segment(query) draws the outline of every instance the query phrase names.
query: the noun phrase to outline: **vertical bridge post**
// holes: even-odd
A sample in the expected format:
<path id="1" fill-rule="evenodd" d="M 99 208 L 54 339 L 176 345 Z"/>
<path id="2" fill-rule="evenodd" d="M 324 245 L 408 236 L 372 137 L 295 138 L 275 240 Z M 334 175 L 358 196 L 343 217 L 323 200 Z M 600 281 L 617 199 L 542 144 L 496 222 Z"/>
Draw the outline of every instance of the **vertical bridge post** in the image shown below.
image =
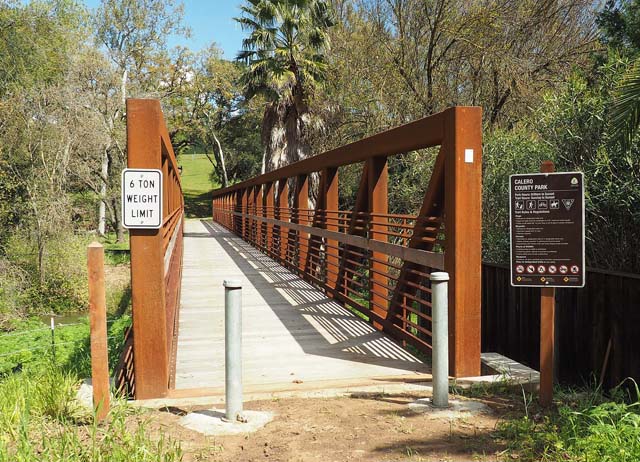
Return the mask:
<path id="1" fill-rule="evenodd" d="M 136 385 L 136 399 L 156 398 L 166 396 L 169 382 L 169 372 L 166 323 L 163 237 L 161 229 L 130 229 L 134 350 L 134 365 Z M 127 147 L 129 168 L 162 168 L 161 136 L 160 123 L 162 116 L 159 102 L 155 100 L 131 100 L 127 101 Z"/>
<path id="2" fill-rule="evenodd" d="M 459 377 L 480 375 L 481 323 L 481 259 L 482 137 L 482 118 L 481 109 L 476 107 L 454 107 L 445 111 L 445 137 L 442 144 L 445 154 L 445 271 L 449 273 L 451 280 L 449 284 L 449 317 L 450 345 L 449 352 L 452 375 Z"/>
<path id="3" fill-rule="evenodd" d="M 368 182 L 369 227 L 369 239 L 387 242 L 386 227 L 388 208 L 388 164 L 385 156 L 371 158 L 367 162 L 368 174 L 367 178 Z M 388 257 L 384 253 L 371 251 L 369 274 L 369 296 L 371 309 L 385 319 L 388 309 L 388 278 L 384 275 L 388 270 L 385 263 Z M 374 321 L 373 325 L 379 330 L 383 329 L 382 325 Z"/>

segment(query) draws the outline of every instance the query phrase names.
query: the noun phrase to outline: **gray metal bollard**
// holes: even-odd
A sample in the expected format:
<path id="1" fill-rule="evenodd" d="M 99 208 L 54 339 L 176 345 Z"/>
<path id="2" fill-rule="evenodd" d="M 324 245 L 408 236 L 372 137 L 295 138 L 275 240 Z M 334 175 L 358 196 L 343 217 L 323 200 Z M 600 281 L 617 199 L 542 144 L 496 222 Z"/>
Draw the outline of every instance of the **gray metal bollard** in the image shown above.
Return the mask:
<path id="1" fill-rule="evenodd" d="M 225 280 L 223 284 L 225 288 L 225 389 L 226 411 L 226 419 L 233 422 L 241 419 L 241 414 L 243 410 L 242 383 L 241 345 L 242 327 L 242 322 L 241 283 L 239 280 Z"/>
<path id="2" fill-rule="evenodd" d="M 433 340 L 432 361 L 433 393 L 432 404 L 434 407 L 443 408 L 448 407 L 449 364 L 448 339 L 448 288 L 449 274 L 445 272 L 434 272 L 430 274 L 432 297 L 432 322 Z"/>

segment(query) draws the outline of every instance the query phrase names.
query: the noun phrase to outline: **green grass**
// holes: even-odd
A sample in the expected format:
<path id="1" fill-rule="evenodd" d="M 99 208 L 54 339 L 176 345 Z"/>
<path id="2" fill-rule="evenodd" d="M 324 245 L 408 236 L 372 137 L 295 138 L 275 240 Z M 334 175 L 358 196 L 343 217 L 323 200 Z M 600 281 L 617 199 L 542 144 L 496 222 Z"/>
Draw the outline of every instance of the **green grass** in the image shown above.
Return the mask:
<path id="1" fill-rule="evenodd" d="M 182 460 L 182 452 L 178 443 L 162 435 L 154 437 L 149 435 L 148 422 L 141 414 L 117 400 L 112 406 L 109 415 L 104 423 L 98 423 L 89 409 L 81 408 L 75 399 L 78 382 L 75 376 L 52 366 L 41 371 L 16 374 L 0 382 L 0 461 L 24 462 L 31 461 L 102 462 L 149 462 L 153 461 L 172 462 Z"/>
<path id="2" fill-rule="evenodd" d="M 181 179 L 185 202 L 185 212 L 187 217 L 209 217 L 211 213 L 212 190 L 220 187 L 218 183 L 210 179 L 214 168 L 204 154 L 181 154 L 178 159 L 178 163 L 182 168 Z"/>
<path id="3" fill-rule="evenodd" d="M 123 242 L 117 242 L 117 234 L 114 232 L 108 232 L 101 240 L 105 250 L 105 252 L 112 251 L 122 251 L 129 250 L 129 239 L 125 238 Z"/>
<path id="4" fill-rule="evenodd" d="M 109 232 L 100 240 L 104 247 L 105 255 L 105 262 L 109 265 L 115 266 L 118 265 L 130 263 L 130 241 L 126 234 L 123 242 L 117 242 L 117 234 L 114 232 Z"/>
<path id="5" fill-rule="evenodd" d="M 0 462 L 62 461 L 75 462 L 130 462 L 173 462 L 182 460 L 182 452 L 178 443 L 160 433 L 150 434 L 150 420 L 118 399 L 113 403 L 106 421 L 99 423 L 90 409 L 82 407 L 75 399 L 81 377 L 90 377 L 90 349 L 88 320 L 85 315 L 66 321 L 72 325 L 58 326 L 55 331 L 55 358 L 51 346 L 51 330 L 37 317 L 13 325 L 15 330 L 0 333 Z M 111 314 L 108 320 L 108 350 L 112 374 L 123 344 L 124 332 L 131 322 L 130 317 L 121 313 L 122 305 L 128 304 L 130 295 L 126 289 L 113 294 L 109 301 Z"/>
<path id="6" fill-rule="evenodd" d="M 603 395 L 600 390 L 594 389 L 578 392 L 562 392 L 556 393 L 557 409 L 549 412 L 533 408 L 522 417 L 503 421 L 498 427 L 498 434 L 507 444 L 510 459 L 532 462 L 537 461 L 550 462 L 561 461 L 584 462 L 631 462 L 640 460 L 640 403 L 637 399 L 637 386 L 634 399 L 615 391 L 612 397 Z"/>

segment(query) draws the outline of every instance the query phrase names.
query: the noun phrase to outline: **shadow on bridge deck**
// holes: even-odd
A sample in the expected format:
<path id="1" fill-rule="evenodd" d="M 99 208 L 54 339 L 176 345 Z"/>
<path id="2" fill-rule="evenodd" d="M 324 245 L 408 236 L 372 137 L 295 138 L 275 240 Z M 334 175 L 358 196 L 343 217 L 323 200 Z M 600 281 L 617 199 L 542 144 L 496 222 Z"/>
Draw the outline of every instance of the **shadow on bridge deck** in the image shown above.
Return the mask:
<path id="1" fill-rule="evenodd" d="M 224 386 L 224 279 L 240 279 L 243 285 L 243 380 L 247 391 L 281 391 L 312 383 L 319 387 L 359 385 L 369 382 L 417 379 L 428 380 L 429 367 L 405 350 L 389 337 L 381 333 L 317 289 L 221 226 L 205 220 L 187 220 L 185 224 L 185 246 L 175 385 L 177 389 L 208 389 L 212 394 L 223 393 Z"/>

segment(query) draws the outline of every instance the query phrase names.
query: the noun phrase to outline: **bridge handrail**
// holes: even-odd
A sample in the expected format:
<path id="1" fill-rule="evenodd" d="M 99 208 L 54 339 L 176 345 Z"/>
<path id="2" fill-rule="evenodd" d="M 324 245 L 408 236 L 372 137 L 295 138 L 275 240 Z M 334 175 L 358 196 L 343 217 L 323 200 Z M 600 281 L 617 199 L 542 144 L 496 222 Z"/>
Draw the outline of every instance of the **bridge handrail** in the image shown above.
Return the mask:
<path id="1" fill-rule="evenodd" d="M 133 372 L 121 375 L 134 378 L 136 384 L 130 384 L 135 390 L 136 399 L 154 398 L 166 396 L 173 374 L 171 369 L 175 363 L 178 315 L 180 294 L 183 248 L 183 227 L 184 205 L 179 169 L 166 126 L 159 101 L 147 99 L 127 99 L 127 147 L 129 168 L 141 168 L 160 169 L 163 173 L 163 222 L 160 230 L 144 229 L 130 229 L 133 326 Z"/>
<path id="2" fill-rule="evenodd" d="M 450 274 L 450 344 L 452 374 L 460 377 L 480 374 L 481 176 L 482 166 L 481 109 L 476 107 L 454 107 L 441 112 L 283 167 L 213 193 L 213 219 L 314 284 L 324 289 L 328 295 L 369 317 L 375 326 L 425 352 L 429 352 L 431 331 L 429 272 L 442 268 Z M 389 213 L 387 157 L 439 145 L 440 149 L 420 211 L 417 216 Z M 338 173 L 340 167 L 362 162 L 364 166 L 353 211 L 339 210 Z M 309 206 L 309 177 L 317 172 L 319 176 L 318 198 L 314 208 Z"/>

